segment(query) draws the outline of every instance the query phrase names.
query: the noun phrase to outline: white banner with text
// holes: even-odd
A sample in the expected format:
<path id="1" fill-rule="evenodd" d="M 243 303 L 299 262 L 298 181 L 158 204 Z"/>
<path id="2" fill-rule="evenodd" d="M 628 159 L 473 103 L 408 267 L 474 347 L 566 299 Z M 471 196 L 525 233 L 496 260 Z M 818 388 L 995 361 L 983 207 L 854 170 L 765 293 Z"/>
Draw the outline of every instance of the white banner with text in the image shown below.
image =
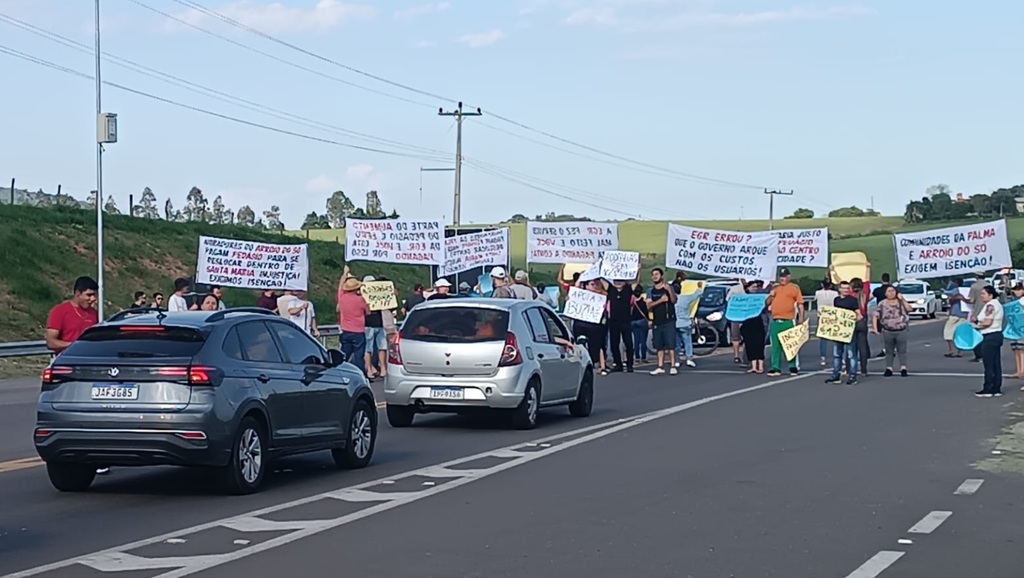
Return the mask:
<path id="1" fill-rule="evenodd" d="M 271 289 L 308 290 L 309 266 L 307 244 L 271 244 L 201 236 L 199 240 L 196 283 L 200 284 L 262 290 Z"/>
<path id="2" fill-rule="evenodd" d="M 666 253 L 666 264 L 667 268 L 702 274 L 711 277 L 732 277 L 753 280 L 769 280 L 775 278 L 778 261 L 779 236 L 773 231 L 747 233 L 694 228 L 670 223 L 668 227 Z"/>
<path id="3" fill-rule="evenodd" d="M 445 260 L 444 229 L 440 220 L 429 221 L 380 219 L 362 219 L 346 218 L 345 261 L 365 261 L 417 265 L 444 265 Z"/>
<path id="4" fill-rule="evenodd" d="M 992 270 L 1012 266 L 1005 219 L 982 223 L 894 235 L 894 240 L 897 262 L 898 278 L 925 278 L 948 277 Z"/>
<path id="5" fill-rule="evenodd" d="M 775 230 L 779 238 L 778 249 L 778 266 L 783 267 L 802 267 L 827 268 L 829 264 L 829 242 L 828 227 L 811 229 Z"/>
<path id="6" fill-rule="evenodd" d="M 490 266 L 507 266 L 509 261 L 509 230 L 504 228 L 452 236 L 445 239 L 445 262 L 439 271 L 439 276 L 453 275 L 479 267 Z"/>
<path id="7" fill-rule="evenodd" d="M 618 250 L 618 223 L 576 222 L 551 222 L 529 221 L 527 225 L 527 263 L 590 263 L 596 261 L 604 251 Z"/>

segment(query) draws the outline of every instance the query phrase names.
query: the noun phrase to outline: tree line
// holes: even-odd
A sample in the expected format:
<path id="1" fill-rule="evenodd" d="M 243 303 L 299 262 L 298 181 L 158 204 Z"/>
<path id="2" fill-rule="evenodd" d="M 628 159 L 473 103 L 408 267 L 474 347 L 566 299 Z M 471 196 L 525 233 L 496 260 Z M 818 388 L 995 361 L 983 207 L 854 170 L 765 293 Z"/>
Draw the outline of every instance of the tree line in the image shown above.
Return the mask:
<path id="1" fill-rule="evenodd" d="M 938 184 L 927 188 L 922 199 L 910 201 L 905 208 L 904 219 L 907 224 L 960 220 L 972 218 L 1012 217 L 1020 215 L 1017 202 L 1018 197 L 1024 200 L 1024 185 L 1019 185 L 1008 188 L 1000 188 L 988 194 L 976 194 L 968 196 L 961 194 L 954 194 L 947 184 Z"/>

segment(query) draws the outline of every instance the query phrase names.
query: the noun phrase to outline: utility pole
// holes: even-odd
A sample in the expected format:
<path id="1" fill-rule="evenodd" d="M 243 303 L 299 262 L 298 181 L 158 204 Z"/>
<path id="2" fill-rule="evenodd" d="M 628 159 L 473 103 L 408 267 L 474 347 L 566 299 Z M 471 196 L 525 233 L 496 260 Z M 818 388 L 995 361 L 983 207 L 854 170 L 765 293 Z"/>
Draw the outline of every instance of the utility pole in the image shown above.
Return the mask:
<path id="1" fill-rule="evenodd" d="M 117 114 L 102 113 L 101 47 L 100 0 L 95 0 L 94 6 L 95 22 L 95 94 L 97 135 L 96 136 L 96 178 L 97 256 L 98 261 L 97 278 L 97 311 L 101 322 L 104 317 L 104 271 L 105 267 L 103 233 L 103 212 L 104 206 L 103 183 L 103 160 L 104 144 L 117 142 Z"/>
<path id="2" fill-rule="evenodd" d="M 461 213 L 461 177 L 462 155 L 462 122 L 465 117 L 469 117 L 482 116 L 482 111 L 478 107 L 475 112 L 463 112 L 463 103 L 459 102 L 457 108 L 451 111 L 446 111 L 440 107 L 437 115 L 455 117 L 457 125 L 456 161 L 455 165 L 453 226 L 457 227 L 460 225 Z"/>
<path id="3" fill-rule="evenodd" d="M 794 194 L 792 190 L 787 192 L 784 191 L 764 189 L 764 194 L 769 195 L 770 199 L 769 210 L 769 230 L 774 230 L 774 200 L 775 196 L 780 195 L 790 196 Z"/>

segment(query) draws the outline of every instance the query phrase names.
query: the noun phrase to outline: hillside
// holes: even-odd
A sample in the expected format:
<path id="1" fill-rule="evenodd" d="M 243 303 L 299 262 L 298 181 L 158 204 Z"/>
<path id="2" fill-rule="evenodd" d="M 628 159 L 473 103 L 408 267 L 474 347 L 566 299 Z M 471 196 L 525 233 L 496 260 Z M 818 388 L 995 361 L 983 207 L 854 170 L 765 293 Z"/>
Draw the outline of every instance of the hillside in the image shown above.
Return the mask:
<path id="1" fill-rule="evenodd" d="M 68 296 L 73 279 L 81 275 L 96 276 L 95 213 L 72 208 L 42 208 L 0 205 L 0 341 L 41 340 L 46 316 L 50 307 Z M 198 236 L 207 235 L 276 243 L 302 242 L 294 237 L 254 231 L 248 228 L 187 223 L 183 224 L 119 216 L 107 216 L 105 221 L 106 305 L 108 314 L 128 305 L 135 290 L 171 292 L 174 277 L 194 275 Z M 323 323 L 336 323 L 333 302 L 338 278 L 344 266 L 342 250 L 336 242 L 314 241 L 310 243 L 311 295 Z M 425 268 L 393 267 L 385 265 L 354 264 L 354 274 L 385 275 L 405 289 L 416 282 L 426 282 Z M 258 295 L 252 290 L 225 290 L 225 301 L 232 305 L 254 305 Z"/>

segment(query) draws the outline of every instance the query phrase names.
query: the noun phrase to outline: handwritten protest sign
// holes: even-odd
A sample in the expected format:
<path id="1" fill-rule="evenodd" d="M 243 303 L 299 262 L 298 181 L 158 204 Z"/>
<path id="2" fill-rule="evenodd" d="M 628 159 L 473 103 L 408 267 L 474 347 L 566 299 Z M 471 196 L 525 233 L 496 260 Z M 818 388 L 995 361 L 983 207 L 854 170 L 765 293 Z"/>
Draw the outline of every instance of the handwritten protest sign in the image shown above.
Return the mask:
<path id="1" fill-rule="evenodd" d="M 687 280 L 682 283 L 680 287 L 680 296 L 687 296 L 695 293 L 703 287 L 703 282 L 699 281 Z M 696 316 L 699 305 L 699 300 L 695 300 L 690 306 L 689 317 L 693 318 Z"/>
<path id="2" fill-rule="evenodd" d="M 731 322 L 738 323 L 759 316 L 765 308 L 765 304 L 768 294 L 760 293 L 752 294 L 738 294 L 733 296 L 728 302 L 726 312 L 726 319 Z"/>
<path id="3" fill-rule="evenodd" d="M 596 261 L 580 273 L 578 280 L 585 283 L 594 280 L 600 279 L 601 260 L 597 259 Z"/>
<path id="4" fill-rule="evenodd" d="M 618 250 L 618 223 L 572 222 L 541 222 L 529 221 L 527 225 L 527 262 L 532 263 L 586 263 L 595 261 L 605 251 Z"/>
<path id="5" fill-rule="evenodd" d="M 846 309 L 829 306 L 820 306 L 818 311 L 819 317 L 816 336 L 821 339 L 847 344 L 852 341 L 857 319 L 857 312 Z"/>
<path id="6" fill-rule="evenodd" d="M 733 232 L 694 228 L 670 223 L 668 227 L 666 254 L 666 264 L 668 268 L 692 272 L 712 276 L 725 276 L 761 280 L 773 279 L 777 270 L 779 237 L 773 231 L 750 233 Z"/>
<path id="7" fill-rule="evenodd" d="M 827 268 L 829 264 L 828 257 L 829 240 L 827 227 L 825 228 L 790 230 L 779 230 L 775 231 L 779 238 L 778 249 L 778 265 L 789 267 L 794 266 Z"/>
<path id="8" fill-rule="evenodd" d="M 638 277 L 640 264 L 640 256 L 638 252 L 624 251 L 605 251 L 601 258 L 600 275 L 601 278 L 612 280 L 633 280 Z"/>
<path id="9" fill-rule="evenodd" d="M 361 293 L 367 303 L 370 310 L 373 311 L 392 310 L 397 309 L 398 306 L 394 283 L 390 281 L 373 281 L 363 283 L 361 289 Z"/>
<path id="10" fill-rule="evenodd" d="M 1006 339 L 1013 341 L 1024 339 L 1024 309 L 1020 300 L 1014 300 L 1004 304 L 1004 311 L 1005 327 L 1002 333 Z"/>
<path id="11" fill-rule="evenodd" d="M 307 290 L 309 273 L 308 244 L 268 244 L 201 236 L 199 240 L 196 282 L 200 284 L 217 285 L 250 289 L 278 289 Z"/>
<path id="12" fill-rule="evenodd" d="M 899 277 L 920 278 L 948 277 L 1012 266 L 1005 219 L 1004 220 L 894 235 Z"/>
<path id="13" fill-rule="evenodd" d="M 980 332 L 968 323 L 962 323 L 954 329 L 954 346 L 961 351 L 968 351 L 972 350 L 982 342 L 983 338 Z"/>
<path id="14" fill-rule="evenodd" d="M 509 259 L 509 231 L 506 227 L 479 232 L 452 236 L 445 239 L 445 262 L 438 276 L 453 275 L 479 267 L 487 266 L 506 265 Z"/>
<path id="15" fill-rule="evenodd" d="M 563 315 L 569 318 L 592 323 L 596 323 L 600 322 L 606 303 L 606 296 L 602 294 L 585 290 L 575 287 L 570 287 L 565 304 Z"/>
<path id="16" fill-rule="evenodd" d="M 778 334 L 778 339 L 782 346 L 786 359 L 791 360 L 796 357 L 801 347 L 809 341 L 809 320 L 792 328 L 786 330 Z"/>
<path id="17" fill-rule="evenodd" d="M 346 261 L 365 261 L 425 265 L 444 265 L 445 259 L 444 231 L 440 221 L 425 221 L 382 219 L 360 219 L 346 218 Z"/>

